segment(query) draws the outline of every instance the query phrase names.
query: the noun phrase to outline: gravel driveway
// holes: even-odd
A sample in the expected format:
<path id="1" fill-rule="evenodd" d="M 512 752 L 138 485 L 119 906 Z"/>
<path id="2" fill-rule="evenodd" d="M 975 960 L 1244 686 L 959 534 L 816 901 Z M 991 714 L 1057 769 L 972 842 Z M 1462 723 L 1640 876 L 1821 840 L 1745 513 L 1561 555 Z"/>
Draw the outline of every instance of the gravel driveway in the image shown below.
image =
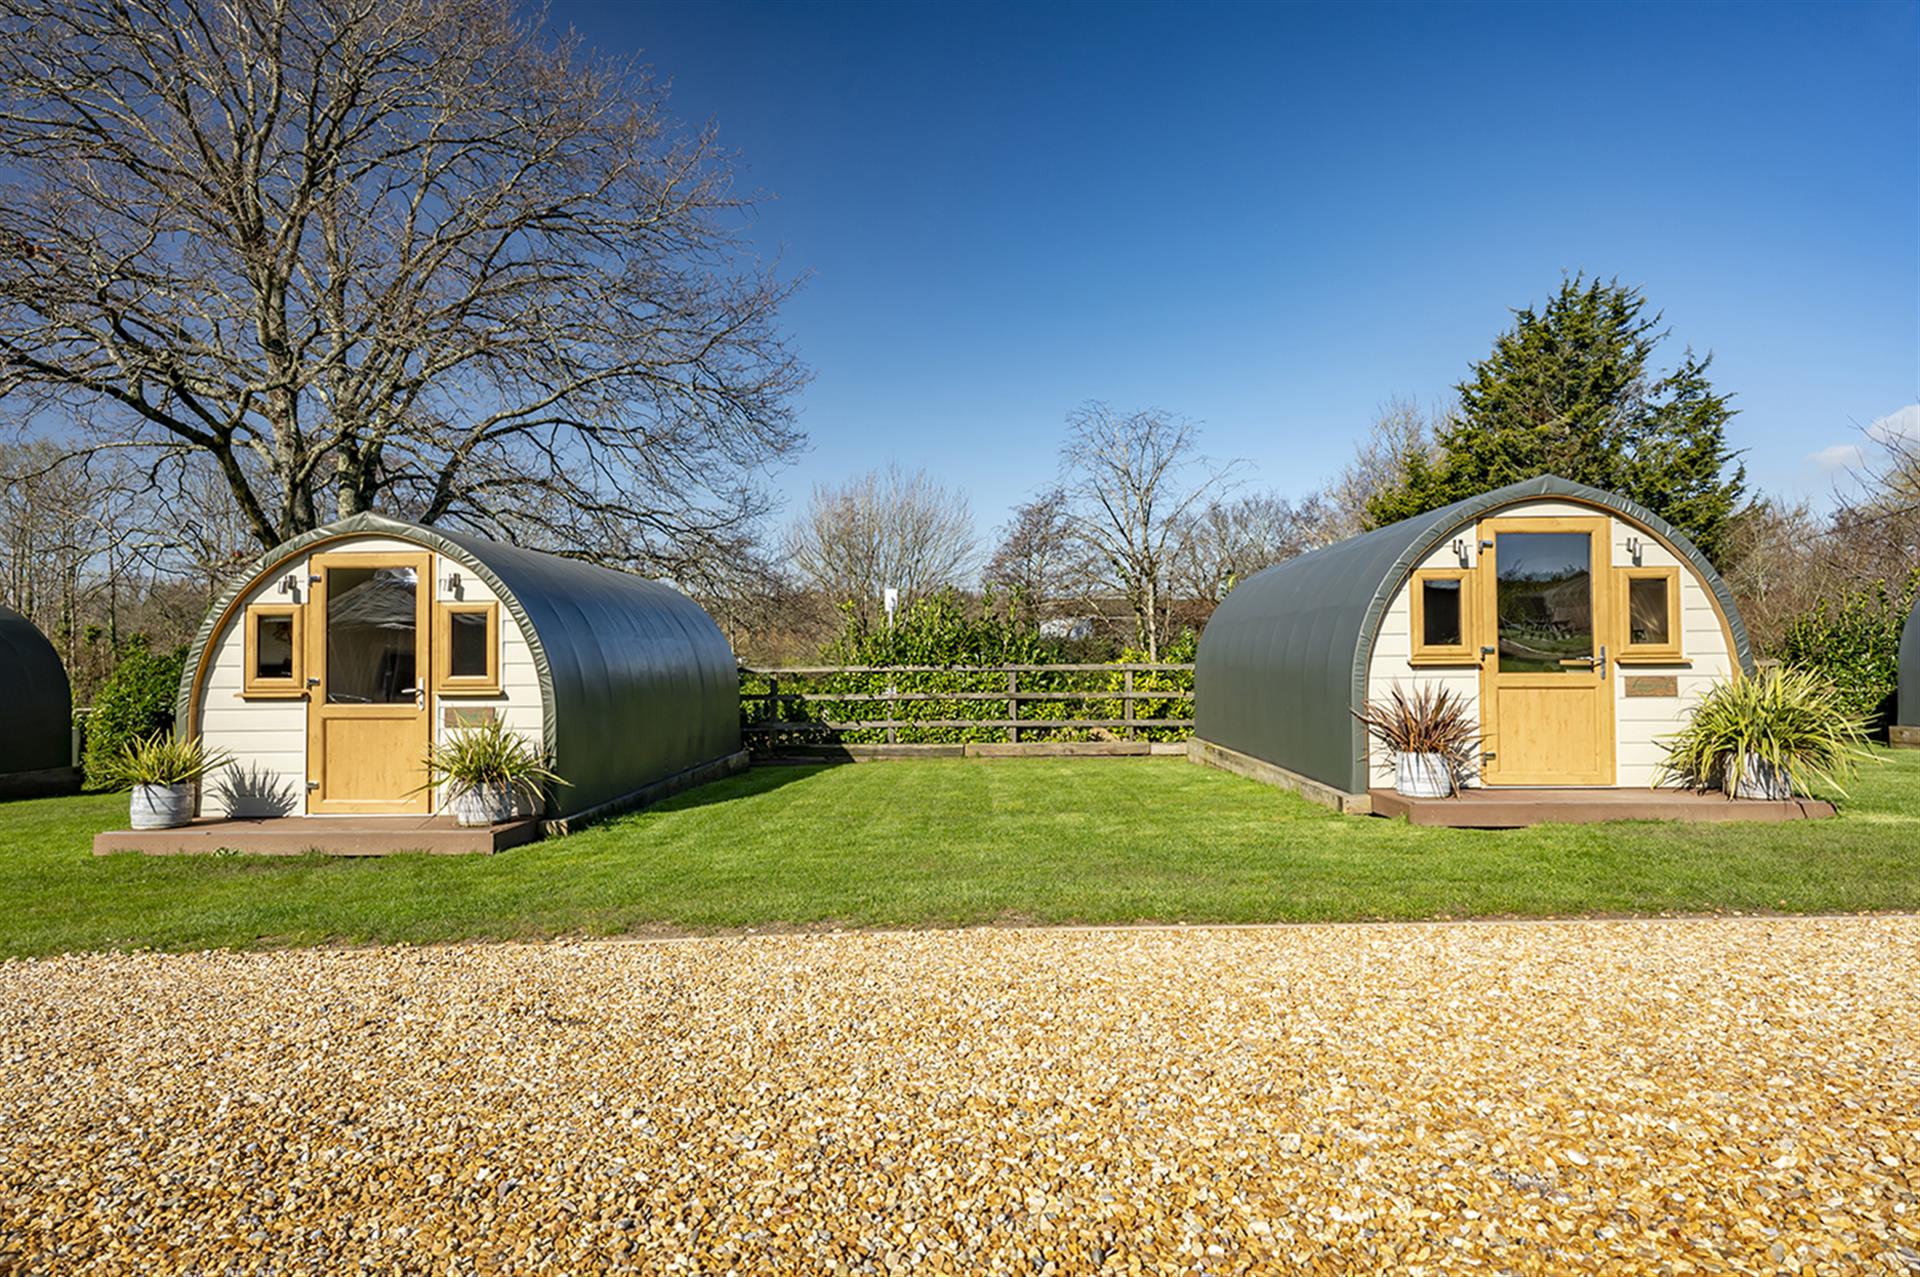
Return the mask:
<path id="1" fill-rule="evenodd" d="M 998 1271 L 1554 1271 L 1920 1272 L 1920 918 L 951 932 L 69 958 L 0 964 L 0 1272 Z"/>

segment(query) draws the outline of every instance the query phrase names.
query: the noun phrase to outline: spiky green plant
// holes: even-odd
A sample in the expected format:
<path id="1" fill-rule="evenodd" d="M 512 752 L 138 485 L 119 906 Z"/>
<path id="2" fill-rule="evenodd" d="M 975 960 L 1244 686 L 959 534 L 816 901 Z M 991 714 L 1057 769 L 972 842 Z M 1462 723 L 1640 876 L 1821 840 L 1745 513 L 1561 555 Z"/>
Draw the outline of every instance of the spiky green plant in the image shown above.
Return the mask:
<path id="1" fill-rule="evenodd" d="M 1481 736 L 1467 700 L 1451 689 L 1429 683 L 1418 685 L 1411 695 L 1396 683 L 1385 700 L 1370 701 L 1355 714 L 1369 735 L 1395 759 L 1404 754 L 1437 754 L 1446 758 L 1450 780 L 1457 790 L 1461 778 L 1475 771 L 1474 755 Z"/>
<path id="2" fill-rule="evenodd" d="M 206 774 L 224 768 L 232 762 L 231 756 L 223 752 L 206 750 L 200 739 L 181 739 L 164 731 L 129 742 L 104 765 L 100 779 L 111 788 L 128 789 L 138 785 L 171 785 L 196 781 Z"/>
<path id="3" fill-rule="evenodd" d="M 1779 668 L 1719 683 L 1695 707 L 1684 729 L 1661 741 L 1667 752 L 1659 780 L 1676 780 L 1692 789 L 1721 788 L 1732 798 L 1748 757 L 1782 772 L 1796 792 L 1809 795 L 1815 782 L 1843 795 L 1860 762 L 1874 759 L 1867 746 L 1868 719 L 1849 710 L 1840 694 L 1830 682 L 1809 671 Z"/>
<path id="4" fill-rule="evenodd" d="M 464 790 L 490 786 L 508 788 L 532 801 L 537 799 L 544 786 L 570 784 L 552 770 L 550 757 L 534 748 L 521 734 L 508 730 L 497 717 L 453 731 L 432 747 L 425 761 L 433 783 L 445 783 Z"/>

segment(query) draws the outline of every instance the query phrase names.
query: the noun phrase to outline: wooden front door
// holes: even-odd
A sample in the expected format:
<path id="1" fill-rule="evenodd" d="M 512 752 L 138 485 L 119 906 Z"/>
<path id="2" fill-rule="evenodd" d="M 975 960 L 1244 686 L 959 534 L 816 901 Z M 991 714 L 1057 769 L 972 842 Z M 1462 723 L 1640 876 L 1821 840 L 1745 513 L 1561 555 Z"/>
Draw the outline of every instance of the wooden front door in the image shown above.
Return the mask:
<path id="1" fill-rule="evenodd" d="M 317 622 L 308 627 L 311 694 L 308 713 L 309 813 L 426 813 L 432 809 L 424 759 L 431 741 L 427 684 L 432 583 L 431 554 L 340 551 L 312 556 L 311 614 Z"/>
<path id="2" fill-rule="evenodd" d="M 1616 778 L 1610 661 L 1606 646 L 1609 627 L 1610 537 L 1606 517 L 1515 517 L 1483 520 L 1479 528 L 1482 631 L 1491 647 L 1482 664 L 1483 783 L 1496 786 L 1607 786 Z"/>

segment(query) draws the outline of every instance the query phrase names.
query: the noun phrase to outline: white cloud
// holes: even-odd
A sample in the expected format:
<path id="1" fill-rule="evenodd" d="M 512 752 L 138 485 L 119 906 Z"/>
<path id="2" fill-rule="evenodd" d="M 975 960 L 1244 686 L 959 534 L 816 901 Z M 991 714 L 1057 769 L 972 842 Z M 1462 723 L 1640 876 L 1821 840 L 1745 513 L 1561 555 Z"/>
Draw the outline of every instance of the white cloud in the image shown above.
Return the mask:
<path id="1" fill-rule="evenodd" d="M 1908 405 L 1895 412 L 1874 421 L 1866 429 L 1866 434 L 1879 443 L 1920 442 L 1920 403 Z"/>
<path id="2" fill-rule="evenodd" d="M 1823 473 L 1831 473 L 1855 468 L 1862 464 L 1865 458 L 1860 446 L 1851 444 L 1836 444 L 1810 454 L 1807 460 L 1815 469 Z"/>
<path id="3" fill-rule="evenodd" d="M 1915 403 L 1874 420 L 1860 432 L 1860 437 L 1868 444 L 1875 444 L 1890 448 L 1920 445 L 1920 403 Z M 1868 461 L 1868 448 L 1860 443 L 1837 443 L 1821 449 L 1807 456 L 1806 462 L 1821 474 L 1828 475 L 1861 469 Z"/>

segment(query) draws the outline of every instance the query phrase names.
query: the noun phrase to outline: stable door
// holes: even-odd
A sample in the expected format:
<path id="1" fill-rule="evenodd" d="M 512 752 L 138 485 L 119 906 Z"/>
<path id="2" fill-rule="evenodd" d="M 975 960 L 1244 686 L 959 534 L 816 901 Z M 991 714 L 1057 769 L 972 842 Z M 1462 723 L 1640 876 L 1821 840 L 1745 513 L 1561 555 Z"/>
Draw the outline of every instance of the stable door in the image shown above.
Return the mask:
<path id="1" fill-rule="evenodd" d="M 432 583 L 431 554 L 341 551 L 312 556 L 309 640 L 309 811 L 313 813 L 425 813 L 431 810 L 425 757 L 431 744 L 427 681 Z"/>
<path id="2" fill-rule="evenodd" d="M 1494 786 L 1611 786 L 1615 775 L 1612 691 L 1607 647 L 1610 568 L 1608 519 L 1569 517 L 1514 517 L 1483 520 L 1479 529 L 1482 632 L 1490 642 L 1482 651 L 1481 696 L 1483 741 L 1482 782 Z"/>

